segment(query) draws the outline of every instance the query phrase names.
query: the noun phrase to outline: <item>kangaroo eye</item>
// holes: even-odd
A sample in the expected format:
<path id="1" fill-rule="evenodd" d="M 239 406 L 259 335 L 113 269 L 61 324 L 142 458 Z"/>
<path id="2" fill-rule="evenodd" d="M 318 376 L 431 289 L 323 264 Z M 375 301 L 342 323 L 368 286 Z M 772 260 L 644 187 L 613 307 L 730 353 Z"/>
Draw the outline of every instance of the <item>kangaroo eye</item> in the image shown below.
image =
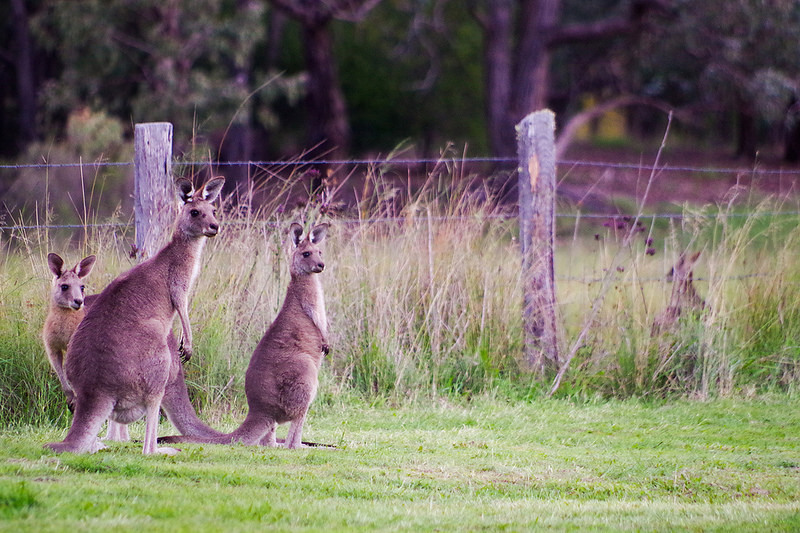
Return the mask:
<path id="1" fill-rule="evenodd" d="M 200 214 L 198 209 L 193 209 L 190 211 L 190 215 L 193 217 L 197 217 Z"/>
<path id="2" fill-rule="evenodd" d="M 69 289 L 69 285 L 65 284 L 62 284 L 60 288 L 61 288 L 62 291 L 68 291 Z"/>
<path id="3" fill-rule="evenodd" d="M 82 285 L 80 287 L 81 292 L 83 293 L 85 289 L 85 287 L 86 286 Z"/>
<path id="4" fill-rule="evenodd" d="M 308 258 L 311 255 L 310 252 L 306 251 L 307 252 L 303 252 L 303 254 L 302 254 L 304 258 Z"/>

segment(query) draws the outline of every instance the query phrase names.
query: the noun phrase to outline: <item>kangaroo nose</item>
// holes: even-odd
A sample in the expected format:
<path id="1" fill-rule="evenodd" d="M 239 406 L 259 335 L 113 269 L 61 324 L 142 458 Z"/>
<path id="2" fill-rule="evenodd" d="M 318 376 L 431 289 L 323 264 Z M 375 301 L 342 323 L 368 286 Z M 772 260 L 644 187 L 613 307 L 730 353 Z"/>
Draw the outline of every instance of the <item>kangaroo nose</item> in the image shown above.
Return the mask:
<path id="1" fill-rule="evenodd" d="M 80 306 L 82 305 L 84 300 L 79 298 L 75 298 L 77 299 L 74 299 L 74 303 Z"/>
<path id="2" fill-rule="evenodd" d="M 218 225 L 216 224 L 210 224 L 209 226 L 211 230 L 217 231 L 218 229 Z"/>
<path id="3" fill-rule="evenodd" d="M 319 262 L 317 265 L 318 268 L 320 272 L 324 270 L 325 266 L 323 262 Z"/>

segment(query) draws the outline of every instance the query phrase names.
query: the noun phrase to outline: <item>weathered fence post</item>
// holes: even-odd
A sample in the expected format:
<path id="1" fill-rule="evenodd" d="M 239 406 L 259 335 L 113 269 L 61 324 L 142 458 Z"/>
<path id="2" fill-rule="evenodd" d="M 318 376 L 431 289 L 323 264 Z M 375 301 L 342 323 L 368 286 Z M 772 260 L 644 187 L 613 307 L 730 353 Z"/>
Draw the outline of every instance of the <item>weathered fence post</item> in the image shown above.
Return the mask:
<path id="1" fill-rule="evenodd" d="M 525 334 L 525 357 L 532 371 L 542 373 L 548 367 L 556 369 L 560 366 L 558 346 L 554 269 L 555 195 L 556 186 L 555 171 L 554 114 L 547 109 L 529 114 L 516 127 L 517 131 L 519 166 L 519 207 L 524 299 L 523 318 Z"/>
<path id="2" fill-rule="evenodd" d="M 146 123 L 135 125 L 134 146 L 134 195 L 135 239 L 136 253 L 139 258 L 145 259 L 155 254 L 165 243 L 171 231 L 175 215 L 174 187 L 172 173 L 172 153 L 173 127 L 171 123 Z"/>

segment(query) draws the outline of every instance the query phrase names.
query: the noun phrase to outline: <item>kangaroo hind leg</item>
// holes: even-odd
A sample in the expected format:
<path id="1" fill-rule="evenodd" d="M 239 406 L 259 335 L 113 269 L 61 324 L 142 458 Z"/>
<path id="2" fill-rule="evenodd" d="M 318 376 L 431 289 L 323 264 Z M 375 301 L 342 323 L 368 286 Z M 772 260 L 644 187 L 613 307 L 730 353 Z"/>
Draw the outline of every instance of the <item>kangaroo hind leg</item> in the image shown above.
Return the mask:
<path id="1" fill-rule="evenodd" d="M 112 412 L 114 400 L 110 398 L 78 397 L 71 426 L 64 440 L 60 442 L 46 444 L 47 447 L 57 452 L 88 453 L 93 453 L 105 447 L 98 437 L 102 424 Z"/>
<path id="2" fill-rule="evenodd" d="M 168 455 L 176 455 L 180 450 L 169 447 L 157 447 L 157 438 L 160 410 L 160 397 L 157 401 L 153 401 L 147 406 L 146 419 L 145 436 L 143 446 L 143 454 L 151 454 L 158 453 Z"/>
<path id="3" fill-rule="evenodd" d="M 284 445 L 288 448 L 298 448 L 302 447 L 302 432 L 307 410 L 301 416 L 292 421 L 291 421 L 286 440 Z"/>

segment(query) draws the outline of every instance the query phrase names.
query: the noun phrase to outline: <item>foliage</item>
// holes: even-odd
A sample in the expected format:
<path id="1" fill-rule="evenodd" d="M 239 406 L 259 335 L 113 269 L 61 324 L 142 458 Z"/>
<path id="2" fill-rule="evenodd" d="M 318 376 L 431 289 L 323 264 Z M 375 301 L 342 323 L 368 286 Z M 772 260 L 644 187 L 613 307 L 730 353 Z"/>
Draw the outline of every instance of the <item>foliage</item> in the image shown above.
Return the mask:
<path id="1" fill-rule="evenodd" d="M 29 24 L 36 68 L 39 134 L 48 141 L 62 135 L 68 117 L 84 107 L 126 123 L 167 120 L 175 124 L 178 143 L 193 139 L 218 158 L 222 137 L 254 157 L 297 154 L 313 148 L 304 145 L 302 130 L 309 121 L 301 103 L 307 76 L 300 33 L 294 22 L 279 23 L 269 2 L 220 0 L 161 2 L 98 1 L 64 2 L 26 1 L 28 20 L 18 19 L 8 6 L 0 6 L 5 31 L 0 39 L 0 56 L 11 66 L 18 47 L 16 25 Z M 682 110 L 682 128 L 706 139 L 728 139 L 735 133 L 735 114 L 752 116 L 764 132 L 761 144 L 774 143 L 787 117 L 787 107 L 799 93 L 796 28 L 800 19 L 798 3 L 749 0 L 698 2 L 674 0 L 636 23 L 635 32 L 620 31 L 599 39 L 577 39 L 554 46 L 550 70 L 549 104 L 565 121 L 581 109 L 590 94 L 597 102 L 625 94 L 660 100 L 664 105 Z M 356 152 L 385 151 L 405 139 L 427 154 L 449 141 L 464 144 L 477 153 L 487 152 L 486 102 L 495 96 L 485 93 L 485 34 L 474 14 L 492 3 L 383 0 L 362 20 L 334 23 L 335 53 L 352 126 Z M 651 2 L 562 0 L 558 27 L 592 24 L 613 17 L 622 18 Z M 0 122 L 13 133 L 18 104 L 17 67 L 0 69 L 3 100 Z M 629 115 L 640 136 L 649 137 L 662 112 L 642 108 Z M 4 152 L 13 153 L 13 134 L 7 134 Z M 512 16 L 519 18 L 523 2 L 513 2 Z M 239 141 L 230 128 L 247 130 Z"/>
<path id="2" fill-rule="evenodd" d="M 674 18 L 671 23 L 643 34 L 637 59 L 641 76 L 638 89 L 651 96 L 723 117 L 736 112 L 754 116 L 773 129 L 781 127 L 789 105 L 800 92 L 800 70 L 796 58 L 800 52 L 793 28 L 800 24 L 800 6 L 795 2 L 764 2 L 760 0 L 745 0 L 704 2 L 701 10 L 696 2 L 682 0 L 675 2 Z M 724 138 L 730 138 L 730 132 L 720 131 Z"/>
<path id="3" fill-rule="evenodd" d="M 44 49 L 58 57 L 61 70 L 58 76 L 48 81 L 41 94 L 41 118 L 51 132 L 60 118 L 84 106 L 102 112 L 107 112 L 128 122 L 170 121 L 176 126 L 175 138 L 181 140 L 221 133 L 232 123 L 241 123 L 250 120 L 250 92 L 264 89 L 272 75 L 256 71 L 254 52 L 264 37 L 264 2 L 235 3 L 228 0 L 205 0 L 201 2 L 103 2 L 91 0 L 80 2 L 50 2 L 35 15 L 33 24 L 37 41 Z M 262 97 L 272 95 L 280 84 L 275 83 Z"/>
<path id="4" fill-rule="evenodd" d="M 14 173 L 7 172 L 9 184 L 4 194 L 4 208 L 21 221 L 43 213 L 42 222 L 58 221 L 62 223 L 89 223 L 89 212 L 94 219 L 113 217 L 121 210 L 129 211 L 132 205 L 129 192 L 132 188 L 132 167 L 124 165 L 109 166 L 92 164 L 97 163 L 130 161 L 133 157 L 130 143 L 125 140 L 123 123 L 104 112 L 93 112 L 86 107 L 69 114 L 64 139 L 58 143 L 35 143 L 28 147 L 24 160 L 39 163 L 43 160 L 48 166 L 44 172 L 39 167 L 23 168 Z M 42 211 L 39 204 L 42 200 L 49 208 Z"/>

